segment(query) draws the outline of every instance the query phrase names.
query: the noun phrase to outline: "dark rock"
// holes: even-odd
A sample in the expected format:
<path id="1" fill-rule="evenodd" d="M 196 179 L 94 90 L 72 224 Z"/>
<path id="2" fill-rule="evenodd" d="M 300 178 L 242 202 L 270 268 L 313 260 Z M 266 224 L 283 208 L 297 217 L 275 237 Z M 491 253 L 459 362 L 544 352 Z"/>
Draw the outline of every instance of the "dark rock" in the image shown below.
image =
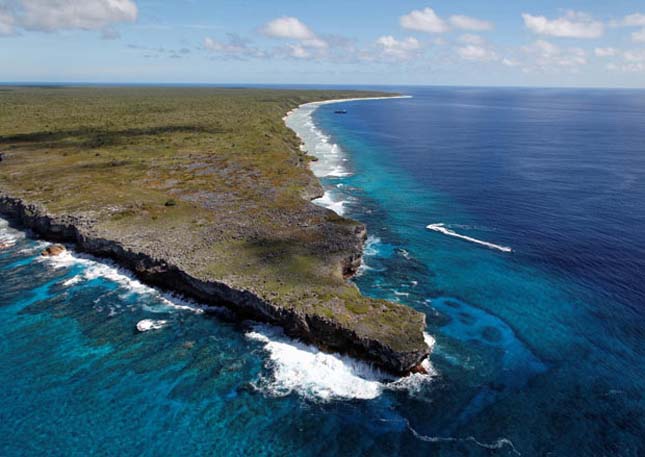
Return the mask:
<path id="1" fill-rule="evenodd" d="M 74 215 L 60 216 L 50 215 L 40 205 L 28 204 L 17 198 L 0 195 L 0 214 L 7 215 L 44 238 L 53 241 L 74 243 L 79 250 L 101 257 L 112 259 L 135 273 L 137 277 L 148 284 L 179 293 L 206 305 L 227 307 L 240 319 L 251 319 L 281 326 L 287 335 L 318 346 L 324 350 L 340 352 L 372 362 L 384 370 L 397 374 L 406 374 L 417 367 L 429 354 L 429 349 L 423 341 L 422 333 L 425 328 L 425 315 L 416 312 L 411 318 L 419 341 L 402 351 L 393 346 L 397 342 L 387 343 L 374 336 L 367 336 L 351 324 L 344 324 L 317 314 L 306 313 L 301 310 L 283 307 L 273 303 L 248 290 L 235 289 L 224 282 L 197 278 L 176 265 L 177 259 L 150 248 L 137 245 L 125 246 L 123 242 L 106 239 L 98 235 L 92 219 Z M 356 239 L 352 255 L 343 262 L 343 274 L 350 277 L 360 265 L 361 250 L 366 236 L 364 226 L 358 225 L 355 231 Z"/>
<path id="2" fill-rule="evenodd" d="M 66 249 L 63 245 L 57 244 L 50 246 L 45 249 L 41 252 L 41 256 L 57 256 L 65 252 L 67 250 Z"/>
<path id="3" fill-rule="evenodd" d="M 415 374 L 428 374 L 428 370 L 424 367 L 422 363 L 420 363 L 412 368 L 410 371 L 410 373 Z"/>

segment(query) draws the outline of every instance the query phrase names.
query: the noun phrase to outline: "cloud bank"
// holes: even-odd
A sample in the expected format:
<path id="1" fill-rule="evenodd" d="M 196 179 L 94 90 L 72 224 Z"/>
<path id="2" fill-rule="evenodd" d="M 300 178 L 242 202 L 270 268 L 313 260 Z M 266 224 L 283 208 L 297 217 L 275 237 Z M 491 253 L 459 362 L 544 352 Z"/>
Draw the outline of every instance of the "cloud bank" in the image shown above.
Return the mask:
<path id="1" fill-rule="evenodd" d="M 604 34 L 604 23 L 593 20 L 590 16 L 584 13 L 570 11 L 565 16 L 552 20 L 548 19 L 544 16 L 536 16 L 523 12 L 522 17 L 525 25 L 528 29 L 537 34 L 555 37 L 578 38 L 598 38 Z"/>

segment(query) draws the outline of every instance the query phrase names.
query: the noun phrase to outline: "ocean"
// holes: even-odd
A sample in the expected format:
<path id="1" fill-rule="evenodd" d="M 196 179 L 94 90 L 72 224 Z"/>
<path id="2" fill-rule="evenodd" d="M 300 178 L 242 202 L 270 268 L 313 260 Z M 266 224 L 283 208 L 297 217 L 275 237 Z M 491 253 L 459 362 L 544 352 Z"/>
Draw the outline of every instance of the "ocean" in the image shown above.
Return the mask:
<path id="1" fill-rule="evenodd" d="M 73 252 L 52 259 L 38 256 L 46 244 L 0 220 L 0 369 L 0 455 L 76 455 L 359 456 L 639 456 L 645 454 L 645 309 L 645 91 L 402 87 L 395 89 L 411 97 L 302 107 L 286 119 L 302 138 L 308 151 L 320 159 L 311 166 L 326 188 L 325 197 L 315 202 L 367 224 L 369 237 L 363 266 L 354 281 L 365 295 L 399 301 L 424 313 L 434 342 L 430 375 L 394 380 L 358 361 L 325 353 L 283 336 L 277 328 L 251 322 L 235 323 L 225 311 L 207 315 L 200 305 L 145 286 L 115 265 Z M 142 322 L 152 329 L 140 333 L 135 327 Z"/>

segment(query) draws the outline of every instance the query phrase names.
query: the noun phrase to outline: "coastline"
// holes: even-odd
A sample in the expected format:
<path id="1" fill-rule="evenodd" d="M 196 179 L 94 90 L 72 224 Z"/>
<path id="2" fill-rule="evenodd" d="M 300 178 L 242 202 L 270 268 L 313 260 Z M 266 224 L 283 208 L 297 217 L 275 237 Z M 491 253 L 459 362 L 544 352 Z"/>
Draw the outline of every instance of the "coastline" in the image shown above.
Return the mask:
<path id="1" fill-rule="evenodd" d="M 0 192 L 0 214 L 8 217 L 9 222 L 31 230 L 44 240 L 71 244 L 80 252 L 111 260 L 130 271 L 143 283 L 183 296 L 209 306 L 230 308 L 241 320 L 248 319 L 280 326 L 286 335 L 314 345 L 328 352 L 339 352 L 374 364 L 385 371 L 397 375 L 406 375 L 424 364 L 431 348 L 427 346 L 419 351 L 401 352 L 379 341 L 362 336 L 354 329 L 316 315 L 303 315 L 296 310 L 276 306 L 248 290 L 241 290 L 219 281 L 201 279 L 191 275 L 166 258 L 159 258 L 151 254 L 135 250 L 117 241 L 97 236 L 90 221 L 74 216 L 52 216 L 41 206 L 24 202 L 20 199 L 10 197 Z M 333 346 L 331 341 L 340 341 L 343 346 Z"/>
<path id="2" fill-rule="evenodd" d="M 393 95 L 391 96 L 369 97 L 345 98 L 328 100 L 313 102 L 309 102 L 301 104 L 297 107 L 287 112 L 287 113 L 283 118 L 284 121 L 293 113 L 301 108 L 308 106 L 320 106 L 329 104 L 333 104 L 346 102 L 363 101 L 377 100 L 400 99 L 408 99 L 413 97 L 410 95 Z"/>
<path id="3" fill-rule="evenodd" d="M 345 99 L 336 99 L 317 102 L 310 102 L 301 104 L 296 108 L 288 112 L 282 119 L 285 123 L 297 136 L 301 141 L 300 149 L 311 157 L 315 158 L 315 162 L 313 161 L 308 164 L 310 168 L 323 188 L 324 192 L 323 196 L 318 197 L 311 200 L 313 203 L 333 211 L 341 217 L 345 217 L 343 208 L 344 202 L 342 201 L 338 202 L 331 199 L 329 192 L 325 190 L 321 179 L 327 177 L 339 177 L 344 175 L 317 174 L 312 168 L 312 164 L 317 164 L 325 158 L 319 157 L 309 150 L 306 139 L 305 131 L 290 121 L 292 117 L 304 108 L 309 107 L 315 107 L 308 115 L 311 120 L 311 127 L 322 132 L 310 116 L 321 106 L 346 102 L 413 98 L 411 95 L 392 95 L 394 96 L 372 97 L 365 97 Z M 429 354 L 414 368 L 413 372 L 428 373 L 432 372 L 429 357 L 434 346 L 434 337 L 424 332 L 424 339 L 430 350 Z M 364 266 L 363 260 L 366 242 L 368 238 L 367 230 L 365 228 L 359 261 L 359 265 L 348 278 L 348 280 L 360 273 L 360 269 Z M 326 143 L 328 137 L 324 136 L 324 142 Z M 331 145 L 334 148 L 338 145 Z"/>
<path id="4" fill-rule="evenodd" d="M 301 142 L 300 149 L 310 157 L 314 159 L 309 162 L 309 168 L 313 173 L 322 188 L 321 178 L 338 177 L 343 177 L 348 175 L 348 173 L 341 164 L 335 164 L 329 165 L 334 171 L 328 172 L 317 170 L 325 159 L 325 155 L 316 155 L 316 145 L 311 144 L 307 145 L 308 141 L 305 129 L 295 122 L 291 122 L 293 117 L 305 108 L 310 107 L 314 108 L 306 115 L 310 118 L 304 125 L 311 127 L 312 130 L 326 145 L 329 138 L 315 124 L 311 116 L 320 106 L 345 102 L 364 101 L 399 99 L 408 99 L 413 97 L 410 95 L 394 95 L 390 96 L 368 97 L 361 97 L 342 99 L 335 99 L 323 101 L 303 103 L 296 108 L 289 111 L 283 118 L 284 124 L 293 131 Z M 331 198 L 330 191 L 323 189 L 323 194 L 311 199 L 313 203 L 333 211 L 338 215 L 344 217 L 344 201 L 335 201 Z M 338 154 L 338 146 L 334 144 L 331 147 L 333 156 Z M 365 241 L 361 247 L 361 257 L 363 252 Z M 367 233 L 363 239 L 367 241 Z M 359 271 L 354 271 L 353 277 Z M 345 161 L 344 156 L 341 160 Z"/>
<path id="5" fill-rule="evenodd" d="M 405 306 L 360 296 L 355 286 L 342 282 L 347 305 L 333 296 L 317 295 L 316 288 L 308 302 L 294 306 L 284 301 L 281 289 L 277 296 L 275 286 L 266 283 L 247 286 L 244 281 L 253 278 L 244 271 L 227 269 L 227 276 L 213 275 L 201 269 L 204 256 L 192 257 L 179 250 L 189 239 L 183 240 L 175 235 L 142 226 L 137 221 L 121 225 L 105 224 L 105 219 L 86 211 L 51 210 L 49 204 L 25 195 L 19 188 L 9 186 L 0 193 L 0 211 L 22 227 L 28 228 L 46 240 L 71 243 L 78 251 L 113 260 L 134 273 L 137 278 L 147 284 L 178 293 L 207 305 L 225 305 L 240 317 L 277 325 L 284 329 L 286 335 L 317 346 L 325 351 L 350 355 L 374 364 L 385 371 L 399 375 L 406 374 L 420 365 L 430 351 L 424 340 L 425 319 L 423 315 Z M 363 225 L 350 220 L 329 218 L 327 210 L 308 202 L 305 206 L 308 215 L 327 219 L 323 233 L 335 249 L 326 268 L 335 269 L 346 278 L 355 274 L 360 264 L 365 233 Z M 14 157 L 12 153 L 7 164 L 15 168 Z M 132 223 L 144 230 L 132 232 Z M 151 240 L 146 239 L 145 231 L 156 237 Z M 328 100 L 332 104 L 350 99 Z M 207 242 L 207 239 L 196 238 L 195 241 Z M 294 143 L 292 154 L 296 154 L 297 147 Z M 194 232 L 192 237 L 199 237 L 199 232 Z M 285 287 L 278 280 L 277 287 Z"/>

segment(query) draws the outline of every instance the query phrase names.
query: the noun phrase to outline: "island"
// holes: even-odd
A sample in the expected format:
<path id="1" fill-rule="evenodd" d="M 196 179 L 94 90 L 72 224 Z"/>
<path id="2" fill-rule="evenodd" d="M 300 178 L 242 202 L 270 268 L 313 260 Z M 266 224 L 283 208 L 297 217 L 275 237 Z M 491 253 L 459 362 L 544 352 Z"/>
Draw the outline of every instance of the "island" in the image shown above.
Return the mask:
<path id="1" fill-rule="evenodd" d="M 126 87 L 0 86 L 0 214 L 48 240 L 72 244 L 77 250 L 117 261 L 146 283 L 190 297 L 201 304 L 226 306 L 242 319 L 251 319 L 278 325 L 289 335 L 328 351 L 345 353 L 372 363 L 389 373 L 404 374 L 418 370 L 430 351 L 424 340 L 425 316 L 405 305 L 362 296 L 350 279 L 358 270 L 366 237 L 366 226 L 310 202 L 324 193 L 308 166 L 313 158 L 301 150 L 299 138 L 282 121 L 286 113 L 304 103 L 335 99 L 383 96 L 388 94 L 371 92 L 192 87 Z"/>

